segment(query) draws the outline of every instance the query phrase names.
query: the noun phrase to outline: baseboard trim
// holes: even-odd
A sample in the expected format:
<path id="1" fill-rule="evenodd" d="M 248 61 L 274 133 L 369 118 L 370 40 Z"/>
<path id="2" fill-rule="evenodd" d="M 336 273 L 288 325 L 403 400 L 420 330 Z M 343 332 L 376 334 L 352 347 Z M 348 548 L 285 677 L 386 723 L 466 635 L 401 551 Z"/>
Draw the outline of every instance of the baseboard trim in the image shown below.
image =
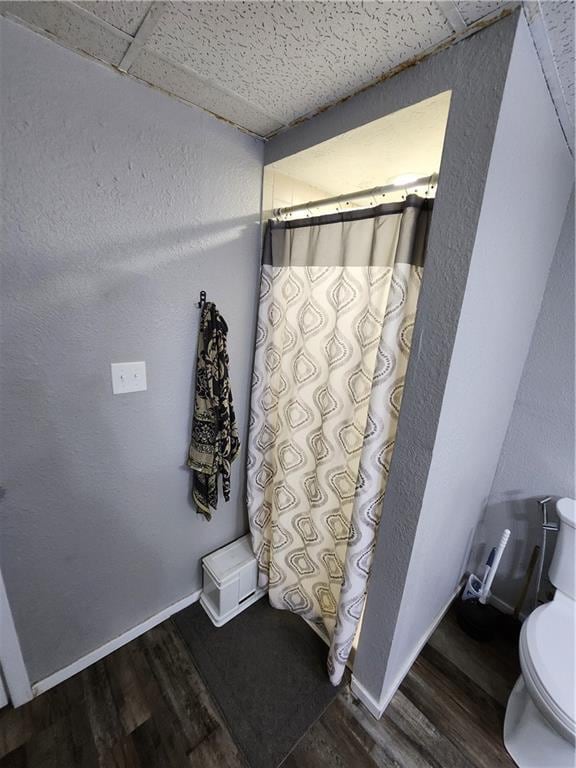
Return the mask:
<path id="1" fill-rule="evenodd" d="M 8 698 L 14 707 L 18 707 L 30 701 L 33 697 L 32 689 L 24 661 L 18 636 L 1 572 L 0 573 L 0 659 L 1 675 L 5 684 L 7 696 L 1 698 L 5 705 L 4 698 Z M 5 688 L 0 682 L 0 687 Z"/>
<path id="2" fill-rule="evenodd" d="M 379 719 L 382 715 L 384 710 L 380 708 L 380 704 L 378 700 L 372 696 L 366 688 L 352 675 L 351 680 L 350 687 L 353 695 L 362 702 L 364 706 L 374 718 Z"/>
<path id="3" fill-rule="evenodd" d="M 488 603 L 492 605 L 502 613 L 511 615 L 514 614 L 514 607 L 500 598 L 495 595 L 491 593 L 488 599 Z M 526 617 L 526 612 L 522 611 L 519 616 L 519 618 L 522 622 Z"/>
<path id="4" fill-rule="evenodd" d="M 202 590 L 198 590 L 174 603 L 148 619 L 117 637 L 109 641 L 93 651 L 78 659 L 74 662 L 32 685 L 32 696 L 37 696 L 45 692 L 95 663 L 124 645 L 135 639 L 185 608 L 199 600 Z"/>
<path id="5" fill-rule="evenodd" d="M 351 685 L 352 693 L 360 700 L 373 717 L 380 719 L 395 694 L 425 645 L 444 617 L 453 602 L 459 594 L 464 584 L 464 578 L 454 590 L 445 604 L 433 621 L 421 636 L 413 650 L 407 658 L 405 663 L 391 685 L 386 688 L 377 700 L 352 674 Z"/>

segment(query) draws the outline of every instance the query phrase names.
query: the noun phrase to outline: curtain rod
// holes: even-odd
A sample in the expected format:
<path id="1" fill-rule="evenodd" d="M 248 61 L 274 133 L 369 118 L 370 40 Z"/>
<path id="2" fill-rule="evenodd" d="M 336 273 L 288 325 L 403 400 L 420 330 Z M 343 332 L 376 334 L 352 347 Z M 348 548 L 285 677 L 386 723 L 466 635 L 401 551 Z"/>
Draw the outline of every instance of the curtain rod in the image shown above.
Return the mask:
<path id="1" fill-rule="evenodd" d="M 435 173 L 429 176 L 421 177 L 406 185 L 389 184 L 387 185 L 336 196 L 288 207 L 274 209 L 273 214 L 275 218 L 291 215 L 295 213 L 306 212 L 310 213 L 310 208 L 324 207 L 341 203 L 348 203 L 352 201 L 372 197 L 383 196 L 389 192 L 397 190 L 408 189 L 412 189 L 421 186 L 433 187 L 438 183 L 438 174 Z"/>

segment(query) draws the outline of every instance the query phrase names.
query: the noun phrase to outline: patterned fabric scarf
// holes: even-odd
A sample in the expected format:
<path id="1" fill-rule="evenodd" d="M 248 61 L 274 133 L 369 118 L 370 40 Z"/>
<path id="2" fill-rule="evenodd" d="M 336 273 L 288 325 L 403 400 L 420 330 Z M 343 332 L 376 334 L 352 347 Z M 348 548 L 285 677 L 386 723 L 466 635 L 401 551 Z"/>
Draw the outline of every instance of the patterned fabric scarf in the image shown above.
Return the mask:
<path id="1" fill-rule="evenodd" d="M 200 323 L 197 351 L 196 384 L 193 424 L 187 464 L 193 472 L 192 499 L 198 512 L 211 519 L 211 508 L 216 509 L 218 500 L 218 475 L 222 474 L 222 488 L 225 501 L 230 499 L 230 466 L 240 450 L 229 378 L 229 359 L 227 351 L 226 336 L 229 328 L 213 303 L 208 302 L 203 305 Z"/>

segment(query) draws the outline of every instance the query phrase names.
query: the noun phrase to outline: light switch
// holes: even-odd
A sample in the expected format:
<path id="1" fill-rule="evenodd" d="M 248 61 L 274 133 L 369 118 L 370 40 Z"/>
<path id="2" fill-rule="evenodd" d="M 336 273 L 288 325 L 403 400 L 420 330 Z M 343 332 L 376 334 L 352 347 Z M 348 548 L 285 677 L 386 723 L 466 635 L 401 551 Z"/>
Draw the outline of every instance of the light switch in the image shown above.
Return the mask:
<path id="1" fill-rule="evenodd" d="M 111 368 L 113 394 L 121 394 L 147 390 L 146 371 L 146 365 L 144 361 L 138 362 L 112 363 Z"/>

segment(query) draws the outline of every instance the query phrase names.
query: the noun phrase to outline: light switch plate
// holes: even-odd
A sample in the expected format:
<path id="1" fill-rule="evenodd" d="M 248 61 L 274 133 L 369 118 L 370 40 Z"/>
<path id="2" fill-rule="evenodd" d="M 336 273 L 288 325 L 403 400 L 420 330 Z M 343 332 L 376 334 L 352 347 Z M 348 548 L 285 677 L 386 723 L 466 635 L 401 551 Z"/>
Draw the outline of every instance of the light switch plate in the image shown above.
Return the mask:
<path id="1" fill-rule="evenodd" d="M 147 390 L 146 371 L 146 365 L 144 361 L 135 362 L 111 363 L 111 369 L 113 394 L 122 394 Z"/>

